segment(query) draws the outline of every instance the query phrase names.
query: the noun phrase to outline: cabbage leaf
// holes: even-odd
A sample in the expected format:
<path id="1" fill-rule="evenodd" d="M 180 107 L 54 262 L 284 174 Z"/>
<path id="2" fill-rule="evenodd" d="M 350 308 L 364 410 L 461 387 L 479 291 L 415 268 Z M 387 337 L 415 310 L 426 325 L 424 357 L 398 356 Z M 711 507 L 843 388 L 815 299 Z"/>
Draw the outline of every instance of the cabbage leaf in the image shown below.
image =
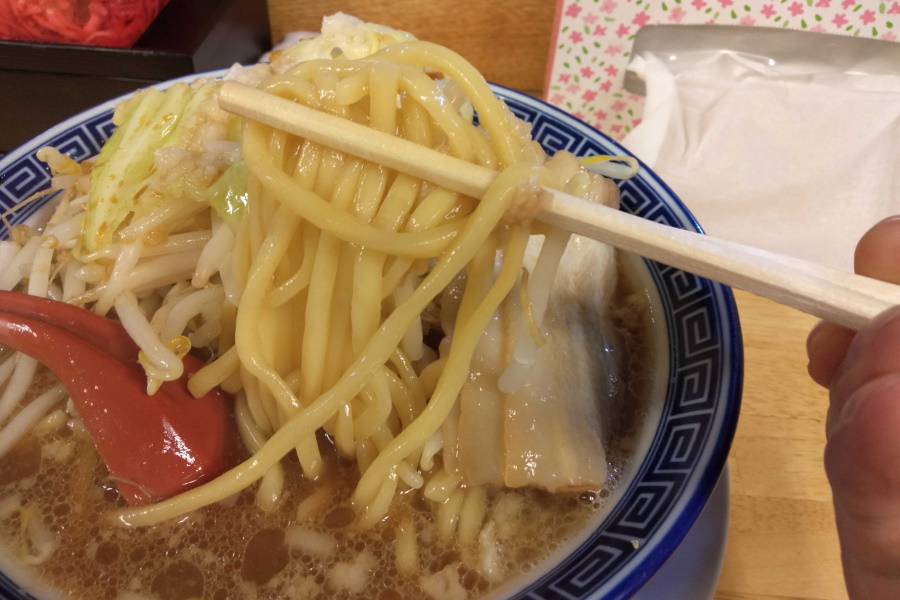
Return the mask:
<path id="1" fill-rule="evenodd" d="M 118 128 L 103 147 L 91 171 L 91 184 L 85 221 L 82 233 L 82 245 L 85 252 L 94 252 L 112 242 L 116 231 L 131 218 L 135 218 L 172 199 L 187 193 L 199 201 L 208 201 L 230 226 L 236 225 L 246 194 L 246 169 L 241 162 L 231 165 L 210 185 L 200 189 L 189 182 L 153 186 L 157 175 L 154 154 L 157 150 L 170 147 L 189 148 L 200 127 L 207 119 L 202 109 L 203 102 L 218 90 L 219 82 L 208 78 L 192 84 L 179 82 L 164 90 L 148 88 L 139 91 L 117 106 L 113 119 Z M 228 138 L 233 137 L 236 128 L 228 126 Z"/>

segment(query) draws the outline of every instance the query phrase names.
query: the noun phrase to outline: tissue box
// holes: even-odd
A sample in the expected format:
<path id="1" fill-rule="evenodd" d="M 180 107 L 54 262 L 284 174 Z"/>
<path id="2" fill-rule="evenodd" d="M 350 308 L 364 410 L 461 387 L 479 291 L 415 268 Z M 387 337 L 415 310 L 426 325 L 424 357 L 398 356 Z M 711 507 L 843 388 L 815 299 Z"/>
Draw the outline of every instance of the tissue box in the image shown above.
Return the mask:
<path id="1" fill-rule="evenodd" d="M 868 38 L 897 42 L 898 34 L 894 27 L 900 16 L 900 1 L 878 2 L 871 0 L 677 0 L 659 2 L 608 0 L 557 0 L 557 12 L 544 93 L 547 101 L 579 117 L 620 141 L 641 121 L 643 110 L 643 97 L 625 91 L 623 84 L 635 37 L 642 28 L 649 25 L 707 25 L 786 29 Z"/>
<path id="2" fill-rule="evenodd" d="M 116 48 L 31 42 L 0 41 L 0 106 L 3 110 L 3 126 L 0 130 L 0 153 L 6 152 L 55 124 L 94 105 L 163 80 L 230 66 L 236 62 L 245 63 L 255 62 L 270 46 L 266 0 L 171 0 L 131 48 Z"/>
<path id="3" fill-rule="evenodd" d="M 635 56 L 627 71 L 646 86 L 645 118 L 623 141 L 623 145 L 653 169 L 682 199 L 709 235 L 852 272 L 855 243 L 879 220 L 900 213 L 900 153 L 896 142 L 900 135 L 900 44 L 858 37 L 771 28 L 663 25 L 642 28 L 634 42 Z"/>

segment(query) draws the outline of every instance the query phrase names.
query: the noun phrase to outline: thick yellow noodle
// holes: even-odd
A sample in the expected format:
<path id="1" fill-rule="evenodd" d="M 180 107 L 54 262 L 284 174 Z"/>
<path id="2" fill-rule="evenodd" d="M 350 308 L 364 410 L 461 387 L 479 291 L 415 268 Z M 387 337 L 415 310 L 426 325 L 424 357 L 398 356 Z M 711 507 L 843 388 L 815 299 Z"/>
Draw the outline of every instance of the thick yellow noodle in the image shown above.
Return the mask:
<path id="1" fill-rule="evenodd" d="M 559 187 L 556 176 L 542 165 L 544 158 L 476 70 L 453 52 L 425 41 L 392 45 L 365 60 L 308 61 L 261 84 L 265 90 L 500 171 L 484 198 L 469 198 L 254 122 L 243 123 L 242 153 L 251 175 L 248 207 L 239 227 L 231 258 L 241 293 L 233 319 L 233 345 L 220 343 L 220 357 L 195 375 L 190 384 L 195 394 L 220 384 L 236 394 L 239 432 L 253 456 L 216 480 L 158 504 L 120 511 L 115 518 L 128 525 L 149 525 L 222 500 L 261 479 L 256 499 L 264 509 L 277 506 L 283 489 L 280 459 L 295 451 L 305 476 L 317 480 L 325 468 L 316 433 L 324 428 L 340 452 L 357 460 L 361 476 L 353 498 L 363 525 L 383 519 L 399 489 L 418 488 L 441 507 L 436 512 L 442 535 L 474 540 L 487 510 L 485 490 L 465 486 L 440 448 L 455 444 L 455 434 L 444 425 L 468 376 L 471 357 L 486 326 L 520 282 L 525 249 L 532 230 L 529 222 L 509 223 L 504 218 L 522 194 L 537 194 L 540 185 Z M 448 346 L 437 357 L 422 339 L 433 322 L 434 301 L 463 272 L 468 278 Z M 479 116 L 480 128 L 449 102 L 436 77 L 460 89 Z M 406 569 L 413 566 L 413 536 L 407 523 L 398 542 Z"/>

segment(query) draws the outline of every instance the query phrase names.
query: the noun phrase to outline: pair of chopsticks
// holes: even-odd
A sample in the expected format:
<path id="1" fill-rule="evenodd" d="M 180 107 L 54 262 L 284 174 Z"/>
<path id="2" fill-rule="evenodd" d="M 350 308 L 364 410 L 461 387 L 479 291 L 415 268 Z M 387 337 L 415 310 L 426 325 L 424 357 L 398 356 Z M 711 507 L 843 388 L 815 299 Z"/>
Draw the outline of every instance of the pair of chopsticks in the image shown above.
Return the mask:
<path id="1" fill-rule="evenodd" d="M 759 295 L 823 319 L 858 330 L 884 310 L 900 304 L 900 287 L 818 264 L 668 226 L 583 200 L 556 190 L 547 190 L 552 197 L 537 218 L 542 221 L 721 283 Z M 411 142 L 234 82 L 225 82 L 219 94 L 219 104 L 224 110 L 263 123 L 367 160 L 373 161 L 469 196 L 481 197 L 496 176 L 497 172 L 441 153 Z"/>

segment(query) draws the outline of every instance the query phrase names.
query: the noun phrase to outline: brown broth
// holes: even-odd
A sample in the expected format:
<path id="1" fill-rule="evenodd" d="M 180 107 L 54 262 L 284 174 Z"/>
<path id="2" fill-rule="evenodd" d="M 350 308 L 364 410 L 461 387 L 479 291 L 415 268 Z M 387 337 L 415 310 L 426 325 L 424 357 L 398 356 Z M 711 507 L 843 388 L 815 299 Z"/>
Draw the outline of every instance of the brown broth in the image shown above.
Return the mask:
<path id="1" fill-rule="evenodd" d="M 232 499 L 195 512 L 175 522 L 131 530 L 105 524 L 101 516 L 124 503 L 86 434 L 65 429 L 26 438 L 0 462 L 0 500 L 18 496 L 24 509 L 0 520 L 0 538 L 13 557 L 33 552 L 24 533 L 28 519 L 40 519 L 61 541 L 52 558 L 28 569 L 69 597 L 94 600 L 114 600 L 126 592 L 137 594 L 129 598 L 184 600 L 201 597 L 207 600 L 299 598 L 388 600 L 428 598 L 419 585 L 419 576 L 399 573 L 394 556 L 395 529 L 402 519 L 412 517 L 418 537 L 420 575 L 454 568 L 471 598 L 487 594 L 499 584 L 485 580 L 471 565 L 477 550 L 440 539 L 432 506 L 415 491 L 399 494 L 388 517 L 367 531 L 356 528 L 350 497 L 359 477 L 356 465 L 329 452 L 327 481 L 313 484 L 303 479 L 295 459 L 284 459 L 286 499 L 274 513 L 264 514 L 254 503 L 255 485 Z M 623 341 L 626 369 L 621 389 L 609 409 L 606 445 L 610 464 L 607 484 L 599 491 L 579 494 L 554 494 L 532 489 L 491 491 L 491 512 L 503 541 L 502 566 L 506 580 L 519 579 L 578 534 L 599 511 L 626 471 L 646 415 L 653 359 L 647 295 L 635 276 L 621 276 L 615 299 L 615 319 Z M 290 547 L 286 530 L 299 524 L 334 541 L 334 551 L 320 556 Z M 328 488 L 327 508 L 305 523 L 296 523 L 297 505 L 322 484 Z M 333 575 L 354 562 L 372 572 L 361 590 L 338 589 Z M 44 455 L 34 458 L 38 440 Z M 320 447 L 331 448 L 330 442 L 322 436 Z M 498 516 L 501 511 L 514 516 L 505 519 Z M 61 461 L 68 447 L 71 456 Z"/>

